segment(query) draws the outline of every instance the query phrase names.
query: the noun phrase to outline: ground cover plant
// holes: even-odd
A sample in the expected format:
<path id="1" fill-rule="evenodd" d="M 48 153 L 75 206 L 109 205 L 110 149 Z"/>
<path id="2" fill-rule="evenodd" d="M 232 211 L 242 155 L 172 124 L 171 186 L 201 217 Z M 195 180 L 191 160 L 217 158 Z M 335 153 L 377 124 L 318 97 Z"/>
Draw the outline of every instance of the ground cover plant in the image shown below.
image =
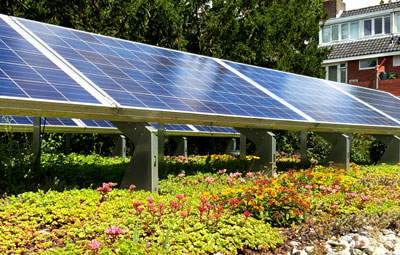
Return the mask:
<path id="1" fill-rule="evenodd" d="M 400 169 L 400 165 L 394 166 L 381 165 L 368 167 L 363 167 L 353 164 L 349 170 L 318 166 L 304 170 L 283 172 L 273 177 L 267 177 L 257 172 L 240 173 L 222 169 L 213 174 L 209 173 L 190 175 L 183 173 L 172 175 L 161 181 L 159 195 L 135 190 L 134 185 L 128 190 L 116 189 L 116 183 L 104 183 L 96 189 L 71 190 L 62 192 L 52 191 L 27 192 L 16 196 L 8 196 L 0 199 L 0 253 L 85 254 L 210 254 L 219 252 L 223 254 L 258 253 L 281 254 L 291 250 L 287 242 L 301 238 L 303 243 L 315 246 L 315 255 L 319 251 L 323 252 L 323 245 L 316 241 L 323 241 L 332 236 L 359 228 L 366 225 L 379 228 L 400 228 L 400 177 L 396 174 Z"/>

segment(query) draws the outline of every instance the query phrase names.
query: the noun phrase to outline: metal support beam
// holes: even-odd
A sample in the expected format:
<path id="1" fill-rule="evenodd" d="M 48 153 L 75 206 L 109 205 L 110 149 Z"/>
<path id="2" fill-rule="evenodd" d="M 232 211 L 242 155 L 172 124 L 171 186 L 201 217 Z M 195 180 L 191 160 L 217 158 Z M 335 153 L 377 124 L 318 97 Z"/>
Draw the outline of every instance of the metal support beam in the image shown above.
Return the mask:
<path id="1" fill-rule="evenodd" d="M 126 157 L 126 137 L 123 135 L 116 135 L 118 136 L 113 136 L 114 139 L 112 140 L 116 141 L 116 144 L 113 150 L 112 156 L 118 156 L 123 158 L 124 160 Z"/>
<path id="2" fill-rule="evenodd" d="M 176 137 L 172 138 L 177 142 L 177 147 L 174 153 L 174 155 L 178 156 L 182 156 L 187 157 L 188 155 L 187 142 L 187 138 L 185 137 Z"/>
<path id="3" fill-rule="evenodd" d="M 164 156 L 165 138 L 165 127 L 164 123 L 158 123 L 158 130 L 157 134 L 158 138 L 158 158 L 159 172 L 163 172 L 165 168 Z"/>
<path id="4" fill-rule="evenodd" d="M 327 133 L 317 132 L 319 133 L 315 133 L 320 136 L 332 144 L 332 150 L 329 156 L 328 157 L 328 161 L 330 162 L 332 161 L 337 167 L 348 170 L 349 168 L 351 148 L 351 140 L 352 136 L 351 134 L 331 133 Z"/>
<path id="5" fill-rule="evenodd" d="M 265 171 L 263 172 L 269 175 L 272 175 L 276 173 L 276 142 L 275 135 L 272 133 L 262 129 L 245 129 L 239 128 L 238 131 L 243 134 L 248 138 L 254 143 L 255 143 L 256 147 L 255 155 L 260 157 L 260 159 L 256 160 L 254 165 L 252 169 L 254 171 Z"/>
<path id="6" fill-rule="evenodd" d="M 306 131 L 300 131 L 300 151 L 301 161 L 305 161 L 307 158 L 307 140 L 308 132 Z"/>
<path id="7" fill-rule="evenodd" d="M 400 137 L 392 135 L 374 135 L 375 138 L 380 141 L 386 145 L 386 147 L 385 151 L 380 160 L 379 163 L 396 164 L 400 162 Z"/>
<path id="8" fill-rule="evenodd" d="M 65 153 L 66 155 L 70 153 L 71 138 L 71 134 L 69 133 L 67 134 L 65 134 Z"/>
<path id="9" fill-rule="evenodd" d="M 121 184 L 121 188 L 127 188 L 132 184 L 136 185 L 138 190 L 144 190 L 154 192 L 158 192 L 158 139 L 154 132 L 156 131 L 149 123 L 123 122 L 115 122 L 111 122 L 134 143 L 135 149 L 129 165 Z"/>
<path id="10" fill-rule="evenodd" d="M 237 152 L 237 145 L 236 138 L 233 138 L 229 139 L 226 151 L 227 155 L 228 154 L 236 156 L 238 155 Z"/>
<path id="11" fill-rule="evenodd" d="M 41 144 L 40 141 L 41 123 L 41 118 L 39 117 L 34 117 L 33 120 L 33 127 L 32 144 L 33 162 L 38 163 L 36 162 L 40 162 L 40 149 Z"/>
<path id="12" fill-rule="evenodd" d="M 246 146 L 247 140 L 246 136 L 245 136 L 242 134 L 240 134 L 240 158 L 241 160 L 245 160 L 246 158 Z"/>

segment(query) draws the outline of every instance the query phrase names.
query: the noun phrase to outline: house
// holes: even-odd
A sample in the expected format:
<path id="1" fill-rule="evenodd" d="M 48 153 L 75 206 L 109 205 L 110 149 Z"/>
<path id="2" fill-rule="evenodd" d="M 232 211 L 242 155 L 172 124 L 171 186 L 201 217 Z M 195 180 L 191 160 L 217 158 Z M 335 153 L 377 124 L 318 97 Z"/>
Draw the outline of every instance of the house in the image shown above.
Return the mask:
<path id="1" fill-rule="evenodd" d="M 358 9 L 346 11 L 345 3 L 341 0 L 326 0 L 323 5 L 324 11 L 329 13 L 328 19 L 320 31 L 320 41 L 319 43 L 321 47 L 332 47 L 332 51 L 322 65 L 326 70 L 326 79 L 387 91 L 397 96 L 400 96 L 400 80 L 394 77 L 400 78 L 400 2 L 389 3 Z M 376 69 L 378 65 L 382 66 L 379 72 L 379 80 L 377 80 L 377 73 Z M 380 74 L 383 70 L 386 73 Z"/>

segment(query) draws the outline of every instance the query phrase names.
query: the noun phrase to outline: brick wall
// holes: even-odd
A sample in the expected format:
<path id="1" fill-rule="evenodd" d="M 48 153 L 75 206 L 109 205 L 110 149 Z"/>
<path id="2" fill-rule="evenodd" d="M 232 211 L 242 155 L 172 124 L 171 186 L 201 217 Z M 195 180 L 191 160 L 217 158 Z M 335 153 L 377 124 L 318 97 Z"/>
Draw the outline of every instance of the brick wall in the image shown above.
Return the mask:
<path id="1" fill-rule="evenodd" d="M 323 11 L 328 13 L 328 19 L 331 18 L 335 18 L 337 13 L 341 10 L 345 10 L 346 8 L 346 4 L 342 1 L 344 0 L 325 0 L 323 4 Z"/>
<path id="2" fill-rule="evenodd" d="M 347 63 L 348 67 L 348 80 L 358 80 L 358 83 L 350 83 L 352 84 L 370 88 L 375 88 L 375 70 L 373 69 L 363 70 L 359 70 L 359 60 L 355 61 L 350 61 Z M 400 79 L 392 79 L 393 80 L 379 80 L 379 89 L 389 92 L 396 95 L 396 96 L 400 96 Z M 393 58 L 388 56 L 384 64 L 385 68 L 385 72 L 395 72 L 399 78 L 400 78 L 400 66 L 393 66 Z M 384 58 L 379 58 L 378 60 L 379 64 Z"/>

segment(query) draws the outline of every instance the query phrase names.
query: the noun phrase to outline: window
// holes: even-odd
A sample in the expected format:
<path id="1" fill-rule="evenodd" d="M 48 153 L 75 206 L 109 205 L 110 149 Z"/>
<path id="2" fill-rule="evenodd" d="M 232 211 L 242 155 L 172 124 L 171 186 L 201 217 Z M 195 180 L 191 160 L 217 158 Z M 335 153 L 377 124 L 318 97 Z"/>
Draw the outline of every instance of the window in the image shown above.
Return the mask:
<path id="1" fill-rule="evenodd" d="M 337 25 L 333 25 L 331 28 L 332 35 L 331 39 L 332 37 L 332 41 L 338 41 L 339 37 L 339 26 Z"/>
<path id="2" fill-rule="evenodd" d="M 384 17 L 384 33 L 386 34 L 390 34 L 391 32 L 390 17 Z"/>
<path id="3" fill-rule="evenodd" d="M 342 63 L 341 65 L 340 63 L 340 82 L 343 83 L 347 83 L 347 67 L 346 63 Z"/>
<path id="4" fill-rule="evenodd" d="M 359 24 L 358 22 L 356 23 L 351 23 L 350 26 L 350 37 L 351 39 L 355 39 L 355 40 L 359 39 Z"/>
<path id="5" fill-rule="evenodd" d="M 397 23 L 396 21 L 397 25 L 397 31 L 399 34 L 400 30 L 400 13 L 398 14 L 397 15 Z"/>
<path id="6" fill-rule="evenodd" d="M 400 56 L 393 56 L 393 66 L 400 66 Z"/>
<path id="7" fill-rule="evenodd" d="M 365 60 L 360 60 L 359 63 L 359 68 L 360 70 L 367 69 L 374 69 L 377 64 L 377 59 L 367 59 Z"/>
<path id="8" fill-rule="evenodd" d="M 337 75 L 338 77 L 337 72 L 338 68 L 337 65 L 333 65 L 335 66 L 329 66 L 328 69 L 328 80 L 333 81 L 337 81 Z"/>
<path id="9" fill-rule="evenodd" d="M 330 42 L 330 36 L 331 32 L 330 31 L 330 27 L 324 27 L 322 31 L 322 41 L 323 43 L 327 43 Z"/>
<path id="10" fill-rule="evenodd" d="M 327 79 L 332 81 L 346 83 L 347 81 L 347 64 L 345 63 L 340 63 L 342 64 L 337 64 L 329 66 L 326 67 L 327 75 L 326 77 Z"/>
<path id="11" fill-rule="evenodd" d="M 372 31 L 372 21 L 370 20 L 364 20 L 364 36 L 368 36 L 371 35 Z"/>
<path id="12" fill-rule="evenodd" d="M 342 24 L 341 27 L 341 40 L 345 40 L 349 38 L 348 24 Z"/>
<path id="13" fill-rule="evenodd" d="M 374 34 L 382 34 L 382 18 L 377 18 L 375 19 L 374 20 Z"/>

